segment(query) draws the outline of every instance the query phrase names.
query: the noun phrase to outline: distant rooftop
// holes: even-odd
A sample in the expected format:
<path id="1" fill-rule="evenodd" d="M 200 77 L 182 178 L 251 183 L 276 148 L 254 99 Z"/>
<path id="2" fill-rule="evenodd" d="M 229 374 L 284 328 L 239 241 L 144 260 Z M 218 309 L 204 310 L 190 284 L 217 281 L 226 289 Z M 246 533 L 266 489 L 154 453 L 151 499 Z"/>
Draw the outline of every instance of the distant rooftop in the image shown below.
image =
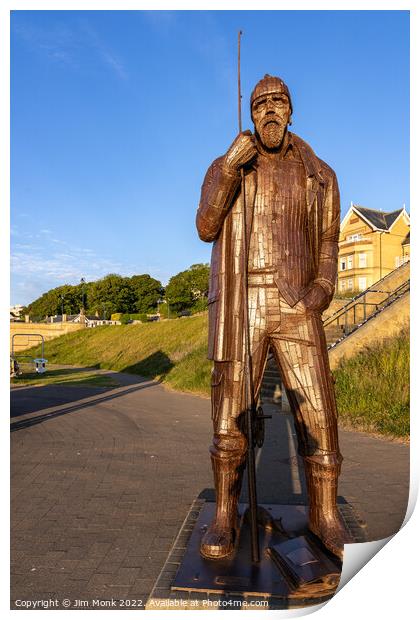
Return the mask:
<path id="1" fill-rule="evenodd" d="M 384 212 L 377 210 L 371 209 L 354 204 L 353 209 L 357 212 L 375 228 L 377 229 L 386 231 L 389 230 L 392 225 L 398 217 L 404 210 L 404 208 L 399 209 L 392 212 Z"/>

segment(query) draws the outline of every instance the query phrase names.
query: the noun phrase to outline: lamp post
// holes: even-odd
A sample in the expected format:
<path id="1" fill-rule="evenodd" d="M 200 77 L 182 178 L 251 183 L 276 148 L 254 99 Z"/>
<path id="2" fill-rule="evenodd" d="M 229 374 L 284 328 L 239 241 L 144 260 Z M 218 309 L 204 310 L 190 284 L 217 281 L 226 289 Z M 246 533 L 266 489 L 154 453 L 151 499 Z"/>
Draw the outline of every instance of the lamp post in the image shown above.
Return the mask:
<path id="1" fill-rule="evenodd" d="M 63 318 L 64 312 L 64 295 L 61 294 L 60 296 L 61 300 L 61 315 Z"/>
<path id="2" fill-rule="evenodd" d="M 85 285 L 86 281 L 84 277 L 82 277 L 80 281 L 80 283 L 82 287 L 82 306 L 84 310 L 85 308 Z"/>

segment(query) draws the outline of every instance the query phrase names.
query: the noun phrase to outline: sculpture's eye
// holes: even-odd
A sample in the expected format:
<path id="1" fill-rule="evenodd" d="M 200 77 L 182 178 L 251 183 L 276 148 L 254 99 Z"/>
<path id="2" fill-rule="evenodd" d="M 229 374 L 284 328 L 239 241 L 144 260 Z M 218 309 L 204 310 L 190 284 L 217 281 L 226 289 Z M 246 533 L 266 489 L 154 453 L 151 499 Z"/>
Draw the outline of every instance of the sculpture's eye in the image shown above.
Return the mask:
<path id="1" fill-rule="evenodd" d="M 265 98 L 258 101 L 254 104 L 254 108 L 255 110 L 259 110 L 266 104 L 267 100 L 266 98 Z"/>
<path id="2" fill-rule="evenodd" d="M 273 102 L 278 105 L 286 105 L 288 102 L 288 98 L 284 96 L 278 95 L 280 96 L 273 96 L 272 99 Z"/>

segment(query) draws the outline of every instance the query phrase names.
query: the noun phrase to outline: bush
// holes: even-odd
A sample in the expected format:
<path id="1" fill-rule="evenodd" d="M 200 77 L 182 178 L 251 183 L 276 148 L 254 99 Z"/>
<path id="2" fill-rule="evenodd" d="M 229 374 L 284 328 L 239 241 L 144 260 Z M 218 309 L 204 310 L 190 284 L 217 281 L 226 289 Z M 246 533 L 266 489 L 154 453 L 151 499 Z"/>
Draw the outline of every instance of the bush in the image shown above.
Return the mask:
<path id="1" fill-rule="evenodd" d="M 116 313 L 111 316 L 112 320 L 117 320 L 121 322 L 121 324 L 125 325 L 130 323 L 134 321 L 148 322 L 150 320 L 146 314 L 142 313 Z"/>
<path id="2" fill-rule="evenodd" d="M 191 313 L 193 314 L 201 312 L 206 311 L 208 307 L 208 301 L 207 297 L 204 297 L 197 299 L 191 309 Z"/>

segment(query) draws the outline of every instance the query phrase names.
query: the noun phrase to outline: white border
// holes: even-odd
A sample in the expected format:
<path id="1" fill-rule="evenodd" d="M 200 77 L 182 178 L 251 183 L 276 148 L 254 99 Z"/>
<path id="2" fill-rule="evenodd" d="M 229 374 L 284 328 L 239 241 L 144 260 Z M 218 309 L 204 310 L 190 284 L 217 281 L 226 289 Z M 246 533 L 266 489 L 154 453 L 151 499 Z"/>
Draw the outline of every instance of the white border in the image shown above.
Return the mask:
<path id="1" fill-rule="evenodd" d="M 419 523 L 419 510 L 417 509 L 405 527 L 351 580 L 351 584 L 340 591 L 320 612 L 319 617 L 344 620 L 359 616 L 368 617 L 374 614 L 380 618 L 412 617 L 412 612 L 418 613 L 416 597 L 418 574 L 417 554 Z M 8 92 L 9 76 L 9 10 L 142 10 L 146 9 L 185 10 L 191 9 L 222 10 L 337 10 L 337 3 L 331 0 L 317 3 L 297 0 L 293 2 L 267 2 L 233 1 L 229 2 L 217 0 L 205 3 L 177 2 L 142 2 L 130 0 L 93 0 L 19 1 L 5 0 L 0 5 L 0 44 L 2 48 L 0 58 L 3 82 Z M 411 110 L 420 110 L 417 91 L 419 18 L 415 2 L 367 1 L 342 2 L 339 8 L 349 10 L 411 10 Z M 4 145 L 0 180 L 1 204 L 10 204 L 9 187 L 10 170 L 9 149 L 9 97 L 2 96 L 1 101 L 1 120 L 0 133 Z M 416 112 L 412 116 L 411 169 L 412 173 L 411 192 L 411 203 L 418 209 L 418 190 L 414 173 L 418 176 L 418 124 Z M 3 292 L 10 282 L 7 271 L 9 248 L 8 230 L 9 216 L 3 214 L 0 244 L 3 252 L 2 287 Z M 413 513 L 418 491 L 418 450 L 412 449 L 411 454 L 411 483 L 408 516 Z M 3 610 L 7 613 L 19 613 L 9 611 L 9 574 L 7 554 L 2 554 L 6 561 L 2 582 L 3 595 L 1 601 Z M 7 404 L 3 409 L 3 455 L 8 457 L 8 421 L 6 416 Z M 8 387 L 3 380 L 8 377 L 8 358 L 3 354 L 0 369 L 3 391 L 6 395 Z M 267 611 L 269 617 L 304 615 L 314 612 L 314 608 L 297 612 L 285 612 Z M 415 406 L 412 418 L 412 444 L 418 441 L 418 415 Z M 5 538 L 2 549 L 8 548 L 8 532 L 7 511 L 3 511 L 2 533 Z M 416 368 L 418 329 L 413 327 L 413 341 L 412 368 Z M 8 346 L 8 328 L 2 320 L 0 331 L 2 343 Z M 163 616 L 185 613 L 176 611 L 164 612 L 157 611 L 158 617 Z M 413 394 L 416 405 L 418 401 L 417 386 L 413 384 Z M 415 263 L 416 247 L 414 242 L 412 249 L 412 264 Z M 8 476 L 8 460 L 3 465 L 4 476 Z M 412 275 L 416 291 L 417 271 L 416 267 Z M 251 616 L 261 618 L 261 612 L 250 611 Z M 7 316 L 8 307 L 4 304 L 2 317 Z M 220 612 L 208 612 L 216 617 L 220 617 Z M 67 613 L 48 611 L 54 615 Z M 43 613 L 34 610 L 34 614 Z"/>

